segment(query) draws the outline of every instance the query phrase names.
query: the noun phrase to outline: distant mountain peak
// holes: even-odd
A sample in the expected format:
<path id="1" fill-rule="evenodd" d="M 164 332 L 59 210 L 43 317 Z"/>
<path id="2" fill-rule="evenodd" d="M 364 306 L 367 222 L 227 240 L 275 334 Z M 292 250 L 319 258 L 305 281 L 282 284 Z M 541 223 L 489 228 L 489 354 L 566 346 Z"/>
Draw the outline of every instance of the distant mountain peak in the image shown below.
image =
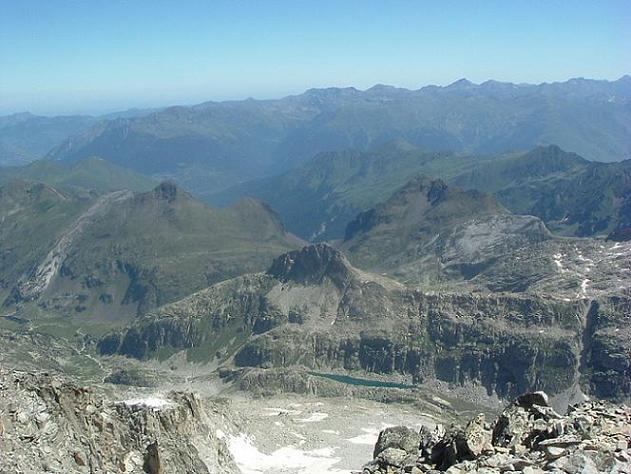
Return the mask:
<path id="1" fill-rule="evenodd" d="M 389 91 L 397 88 L 395 86 L 378 83 L 366 90 L 369 91 Z"/>
<path id="2" fill-rule="evenodd" d="M 354 87 L 338 87 L 316 88 L 312 88 L 305 91 L 305 95 L 311 96 L 326 97 L 346 95 L 360 93 L 360 91 Z"/>
<path id="3" fill-rule="evenodd" d="M 453 82 L 447 86 L 445 87 L 452 89 L 471 88 L 469 87 L 475 86 L 475 84 L 464 77 Z"/>
<path id="4" fill-rule="evenodd" d="M 491 196 L 474 190 L 465 191 L 456 187 L 449 187 L 443 180 L 430 178 L 424 175 L 418 175 L 393 194 L 389 199 L 373 208 L 361 213 L 347 225 L 344 241 L 348 242 L 358 237 L 372 233 L 377 227 L 388 228 L 390 233 L 398 239 L 406 238 L 405 234 L 421 227 L 431 230 L 430 234 L 437 234 L 448 228 L 477 216 L 484 216 L 494 214 L 503 214 L 507 211 Z"/>
<path id="5" fill-rule="evenodd" d="M 171 181 L 164 181 L 159 184 L 153 191 L 153 196 L 159 199 L 165 200 L 170 203 L 176 199 L 180 193 L 180 191 L 175 183 Z"/>
<path id="6" fill-rule="evenodd" d="M 401 188 L 395 195 L 399 194 L 400 195 L 413 193 L 414 194 L 424 194 L 427 198 L 427 200 L 432 206 L 436 204 L 448 194 L 448 186 L 443 180 L 430 178 L 424 175 L 418 175 Z"/>
<path id="7" fill-rule="evenodd" d="M 276 258 L 266 273 L 283 282 L 291 281 L 303 284 L 320 284 L 326 277 L 339 286 L 343 286 L 350 278 L 352 271 L 352 267 L 343 254 L 329 245 L 321 243 L 304 247 L 302 249 L 289 252 Z"/>

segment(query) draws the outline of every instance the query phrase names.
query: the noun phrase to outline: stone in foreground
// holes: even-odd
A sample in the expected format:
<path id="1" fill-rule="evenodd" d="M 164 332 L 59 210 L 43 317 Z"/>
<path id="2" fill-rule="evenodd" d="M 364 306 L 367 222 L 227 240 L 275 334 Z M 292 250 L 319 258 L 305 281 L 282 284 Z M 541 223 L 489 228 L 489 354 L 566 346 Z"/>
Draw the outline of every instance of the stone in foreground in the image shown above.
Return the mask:
<path id="1" fill-rule="evenodd" d="M 565 417 L 558 414 L 548 405 L 548 396 L 543 392 L 535 392 L 522 395 L 502 412 L 492 425 L 485 423 L 484 415 L 478 415 L 463 428 L 452 426 L 442 433 L 438 427 L 433 432 L 426 428 L 421 429 L 415 453 L 392 446 L 405 435 L 405 441 L 414 440 L 406 427 L 389 428 L 381 433 L 375 451 L 375 459 L 363 467 L 363 474 L 442 473 L 455 474 L 467 472 L 476 472 L 490 474 L 516 471 L 530 474 L 547 472 L 564 473 L 598 473 L 631 472 L 631 408 L 600 401 L 585 402 L 570 407 Z"/>

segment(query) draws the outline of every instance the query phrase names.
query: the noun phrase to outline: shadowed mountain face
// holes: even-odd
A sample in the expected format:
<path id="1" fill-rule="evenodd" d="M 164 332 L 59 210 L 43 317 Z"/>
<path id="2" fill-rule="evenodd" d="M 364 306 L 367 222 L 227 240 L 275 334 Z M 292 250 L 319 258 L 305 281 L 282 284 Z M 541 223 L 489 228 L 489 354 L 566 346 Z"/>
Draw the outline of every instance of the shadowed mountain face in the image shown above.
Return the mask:
<path id="1" fill-rule="evenodd" d="M 606 235 L 614 231 L 623 232 L 629 225 L 629 201 L 631 197 L 631 160 L 609 164 L 589 162 L 574 154 L 565 152 L 554 146 L 536 149 L 524 155 L 486 162 L 453 178 L 451 182 L 461 187 L 482 189 L 495 194 L 500 202 L 516 214 L 530 214 L 542 218 L 551 229 L 562 234 L 579 236 Z"/>
<path id="2" fill-rule="evenodd" d="M 590 162 L 573 153 L 566 152 L 555 146 L 539 147 L 525 154 L 471 156 L 448 153 L 427 153 L 403 141 L 390 143 L 370 152 L 349 151 L 328 153 L 317 156 L 300 167 L 281 175 L 243 183 L 210 197 L 211 201 L 222 204 L 231 202 L 241 196 L 251 196 L 264 200 L 277 209 L 291 231 L 307 239 L 333 239 L 343 237 L 346 224 L 358 214 L 379 204 L 419 173 L 438 178 L 451 185 L 493 194 L 502 205 L 515 214 L 533 215 L 540 218 L 555 232 L 566 235 L 586 236 L 614 234 L 619 241 L 629 234 L 631 183 L 631 160 L 615 163 Z"/>
<path id="3" fill-rule="evenodd" d="M 244 200 L 227 209 L 215 210 L 197 201 L 171 183 L 163 183 L 150 192 L 136 194 L 126 191 L 116 191 L 93 198 L 81 198 L 60 192 L 46 185 L 28 185 L 10 201 L 4 200 L 2 242 L 5 259 L 14 260 L 12 266 L 3 266 L 4 289 L 12 288 L 4 305 L 32 306 L 48 312 L 80 317 L 82 313 L 89 314 L 92 321 L 124 318 L 174 300 L 222 279 L 265 268 L 275 256 L 294 247 L 299 241 L 287 235 L 275 214 L 264 205 L 253 200 Z M 22 234 L 22 220 L 36 229 L 38 225 L 53 227 L 46 233 Z M 36 253 L 23 251 L 22 247 L 31 245 Z"/>
<path id="4" fill-rule="evenodd" d="M 525 150 L 541 144 L 555 143 L 590 159 L 612 161 L 627 158 L 631 150 L 631 107 L 631 78 L 626 76 L 614 82 L 577 79 L 563 83 L 532 85 L 520 85 L 489 82 L 477 86 L 463 80 L 446 87 L 426 87 L 415 91 L 377 86 L 362 92 L 353 88 L 310 90 L 303 94 L 277 100 L 207 103 L 191 107 L 174 107 L 142 117 L 106 121 L 58 146 L 48 155 L 53 158 L 71 160 L 97 155 L 147 175 L 173 178 L 195 192 L 202 194 L 218 190 L 236 182 L 296 166 L 319 152 L 351 148 L 363 151 L 395 139 L 403 139 L 429 150 L 447 150 L 476 153 L 498 153 L 514 150 Z"/>
<path id="5" fill-rule="evenodd" d="M 276 259 L 267 272 L 244 276 L 220 283 L 143 316 L 127 328 L 105 335 L 97 345 L 102 354 L 119 354 L 144 359 L 186 350 L 195 359 L 234 365 L 245 373 L 252 368 L 278 369 L 300 366 L 316 371 L 339 370 L 360 370 L 386 375 L 410 376 L 416 383 L 441 381 L 463 386 L 483 386 L 489 393 L 505 396 L 531 389 L 543 389 L 553 394 L 580 390 L 597 396 L 623 399 L 631 394 L 628 364 L 614 362 L 629 349 L 629 296 L 603 295 L 593 300 L 582 297 L 564 298 L 526 294 L 425 293 L 407 288 L 391 280 L 355 269 L 336 251 L 321 244 L 289 253 Z"/>

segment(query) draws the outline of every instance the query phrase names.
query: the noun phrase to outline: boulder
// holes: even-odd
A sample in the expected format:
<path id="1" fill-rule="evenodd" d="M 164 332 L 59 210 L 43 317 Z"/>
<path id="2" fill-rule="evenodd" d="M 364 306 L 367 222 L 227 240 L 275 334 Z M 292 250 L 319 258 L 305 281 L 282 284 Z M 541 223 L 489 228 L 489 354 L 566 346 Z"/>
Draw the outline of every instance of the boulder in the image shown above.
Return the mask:
<path id="1" fill-rule="evenodd" d="M 538 474 L 550 471 L 569 474 L 580 472 L 586 474 L 606 472 L 631 472 L 631 408 L 623 405 L 618 406 L 602 401 L 589 401 L 570 407 L 567 414 L 563 416 L 557 413 L 549 406 L 547 395 L 541 391 L 520 396 L 500 414 L 493 425 L 492 434 L 485 420 L 485 416 L 481 414 L 472 419 L 465 427 L 451 426 L 447 430 L 422 428 L 419 434 L 420 446 L 418 458 L 404 456 L 405 451 L 398 448 L 387 448 L 376 458 L 378 469 L 369 473 L 402 474 L 412 472 L 426 472 L 455 474 L 469 472 L 492 474 L 517 471 L 526 474 Z M 396 433 L 406 433 L 402 428 L 397 426 Z M 379 439 L 383 445 L 387 438 Z"/>
<path id="2" fill-rule="evenodd" d="M 516 399 L 516 404 L 526 409 L 530 408 L 534 405 L 545 406 L 549 406 L 549 397 L 545 392 L 541 391 L 537 391 L 524 394 L 520 396 Z"/>
<path id="3" fill-rule="evenodd" d="M 409 428 L 404 426 L 389 427 L 380 432 L 377 442 L 374 449 L 373 457 L 375 458 L 386 449 L 391 448 L 396 448 L 403 451 L 407 454 L 412 454 L 417 455 L 418 453 L 421 439 L 420 434 Z"/>

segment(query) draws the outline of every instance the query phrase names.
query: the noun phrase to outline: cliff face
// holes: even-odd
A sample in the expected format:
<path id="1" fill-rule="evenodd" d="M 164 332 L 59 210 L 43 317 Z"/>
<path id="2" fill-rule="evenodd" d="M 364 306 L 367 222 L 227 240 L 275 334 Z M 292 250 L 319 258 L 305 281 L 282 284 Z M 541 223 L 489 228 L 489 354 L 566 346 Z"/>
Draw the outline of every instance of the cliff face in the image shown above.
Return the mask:
<path id="1" fill-rule="evenodd" d="M 424 293 L 406 288 L 393 281 L 356 270 L 331 248 L 305 248 L 279 258 L 268 273 L 238 278 L 217 285 L 148 315 L 127 329 L 107 335 L 98 343 L 101 353 L 145 358 L 185 349 L 195 356 L 241 367 L 271 368 L 300 366 L 315 370 L 345 369 L 406 376 L 416 383 L 442 381 L 458 385 L 483 385 L 488 393 L 508 397 L 533 389 L 543 389 L 555 394 L 581 391 L 604 398 L 623 399 L 630 397 L 630 331 L 631 297 L 604 296 L 591 300 L 585 298 L 561 299 L 523 294 Z"/>
<path id="2" fill-rule="evenodd" d="M 108 472 L 148 473 L 153 474 L 175 472 L 232 474 L 238 471 L 224 442 L 215 436 L 220 417 L 214 414 L 221 410 L 216 406 L 210 411 L 197 395 L 182 393 L 171 393 L 165 398 L 154 398 L 113 401 L 93 388 L 84 388 L 57 376 L 11 371 L 0 371 L 0 463 L 0 472 L 65 472 L 69 473 Z"/>

